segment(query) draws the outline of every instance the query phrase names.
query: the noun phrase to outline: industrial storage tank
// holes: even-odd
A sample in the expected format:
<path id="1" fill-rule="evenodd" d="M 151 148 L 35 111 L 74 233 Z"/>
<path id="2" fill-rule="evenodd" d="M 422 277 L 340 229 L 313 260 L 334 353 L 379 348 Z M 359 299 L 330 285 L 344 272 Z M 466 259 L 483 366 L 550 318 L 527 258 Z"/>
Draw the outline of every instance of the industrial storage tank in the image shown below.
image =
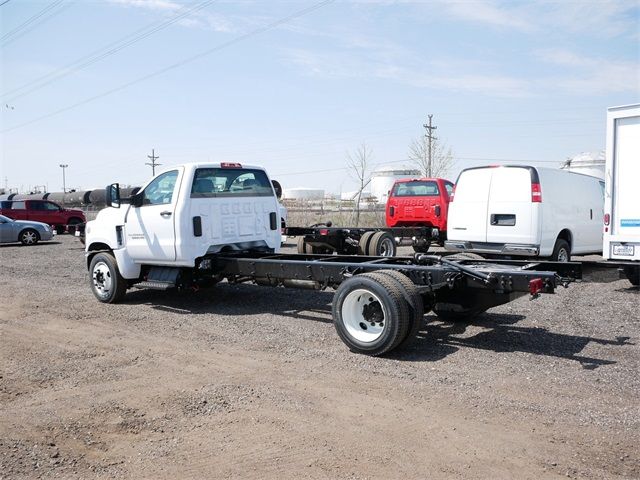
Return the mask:
<path id="1" fill-rule="evenodd" d="M 21 200 L 42 200 L 44 199 L 46 194 L 42 193 L 38 193 L 34 194 L 17 194 L 12 197 L 12 200 L 16 201 Z"/>
<path id="2" fill-rule="evenodd" d="M 61 192 L 53 192 L 49 193 L 46 199 L 55 203 L 56 203 L 61 206 L 64 205 L 64 201 L 65 193 Z"/>
<path id="3" fill-rule="evenodd" d="M 283 192 L 283 198 L 289 200 L 323 200 L 326 192 L 322 189 L 306 188 L 292 188 L 290 189 L 285 189 Z"/>
<path id="4" fill-rule="evenodd" d="M 90 198 L 91 190 L 87 191 L 79 191 L 69 192 L 64 195 L 64 205 L 71 206 L 87 206 L 90 202 Z"/>
<path id="5" fill-rule="evenodd" d="M 603 150 L 598 152 L 583 152 L 567 160 L 561 169 L 575 173 L 579 173 L 599 178 L 604 180 L 605 174 L 605 154 Z"/>
<path id="6" fill-rule="evenodd" d="M 371 176 L 370 190 L 372 196 L 376 197 L 378 203 L 386 204 L 388 198 L 388 194 L 394 183 L 397 179 L 418 178 L 422 176 L 420 171 L 414 168 L 409 167 L 387 166 L 383 166 L 374 171 Z"/>
<path id="7" fill-rule="evenodd" d="M 0 195 L 0 201 L 8 201 L 13 199 L 17 194 L 15 193 L 8 193 L 10 194 L 6 194 Z"/>

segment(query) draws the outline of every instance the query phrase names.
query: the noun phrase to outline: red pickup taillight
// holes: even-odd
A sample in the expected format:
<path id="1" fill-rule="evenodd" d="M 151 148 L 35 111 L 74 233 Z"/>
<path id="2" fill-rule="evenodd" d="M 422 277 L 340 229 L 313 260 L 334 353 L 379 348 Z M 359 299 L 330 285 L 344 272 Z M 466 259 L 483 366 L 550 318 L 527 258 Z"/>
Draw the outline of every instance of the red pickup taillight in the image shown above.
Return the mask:
<path id="1" fill-rule="evenodd" d="M 540 203 L 542 202 L 542 198 L 541 187 L 539 183 L 532 183 L 531 186 L 531 199 L 532 203 Z"/>

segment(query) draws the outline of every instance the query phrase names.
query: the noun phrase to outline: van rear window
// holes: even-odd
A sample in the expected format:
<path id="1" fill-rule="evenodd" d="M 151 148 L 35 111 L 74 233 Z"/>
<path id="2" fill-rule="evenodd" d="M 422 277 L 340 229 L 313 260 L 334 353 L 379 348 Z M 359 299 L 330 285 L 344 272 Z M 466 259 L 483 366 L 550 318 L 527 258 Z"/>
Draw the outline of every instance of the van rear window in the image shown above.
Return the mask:
<path id="1" fill-rule="evenodd" d="M 439 196 L 439 191 L 437 183 L 433 181 L 414 181 L 412 182 L 406 182 L 398 183 L 393 187 L 392 196 L 402 197 L 407 196 Z"/>
<path id="2" fill-rule="evenodd" d="M 191 190 L 191 198 L 235 197 L 236 196 L 273 196 L 274 194 L 272 186 L 267 177 L 264 171 L 253 169 L 241 169 L 204 168 L 196 170 Z"/>

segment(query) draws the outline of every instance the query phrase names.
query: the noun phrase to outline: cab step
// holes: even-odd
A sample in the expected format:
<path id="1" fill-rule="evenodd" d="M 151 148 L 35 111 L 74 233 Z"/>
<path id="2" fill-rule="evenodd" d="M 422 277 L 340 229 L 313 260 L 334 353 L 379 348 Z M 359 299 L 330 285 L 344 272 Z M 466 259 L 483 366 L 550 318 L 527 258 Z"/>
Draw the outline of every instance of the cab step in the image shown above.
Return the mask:
<path id="1" fill-rule="evenodd" d="M 147 274 L 145 281 L 135 284 L 134 287 L 161 290 L 167 290 L 176 287 L 177 282 L 180 271 L 180 269 L 175 267 L 152 267 Z"/>
<path id="2" fill-rule="evenodd" d="M 176 287 L 175 283 L 155 281 L 143 281 L 133 285 L 134 288 L 142 289 L 167 290 Z"/>

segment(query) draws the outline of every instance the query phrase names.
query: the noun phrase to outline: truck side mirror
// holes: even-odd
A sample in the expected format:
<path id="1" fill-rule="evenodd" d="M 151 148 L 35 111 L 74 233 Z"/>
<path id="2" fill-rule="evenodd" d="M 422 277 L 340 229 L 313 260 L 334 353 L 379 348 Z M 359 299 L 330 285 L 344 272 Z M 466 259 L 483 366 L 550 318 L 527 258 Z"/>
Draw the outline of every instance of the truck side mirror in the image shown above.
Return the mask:
<path id="1" fill-rule="evenodd" d="M 140 191 L 130 196 L 129 203 L 134 207 L 139 207 L 143 205 L 143 192 Z"/>
<path id="2" fill-rule="evenodd" d="M 106 205 L 110 207 L 116 208 L 120 208 L 121 201 L 120 196 L 120 191 L 118 182 L 110 185 L 106 189 Z"/>
<path id="3" fill-rule="evenodd" d="M 280 183 L 276 180 L 272 180 L 272 184 L 276 194 L 277 199 L 281 199 L 282 195 L 282 188 Z"/>

